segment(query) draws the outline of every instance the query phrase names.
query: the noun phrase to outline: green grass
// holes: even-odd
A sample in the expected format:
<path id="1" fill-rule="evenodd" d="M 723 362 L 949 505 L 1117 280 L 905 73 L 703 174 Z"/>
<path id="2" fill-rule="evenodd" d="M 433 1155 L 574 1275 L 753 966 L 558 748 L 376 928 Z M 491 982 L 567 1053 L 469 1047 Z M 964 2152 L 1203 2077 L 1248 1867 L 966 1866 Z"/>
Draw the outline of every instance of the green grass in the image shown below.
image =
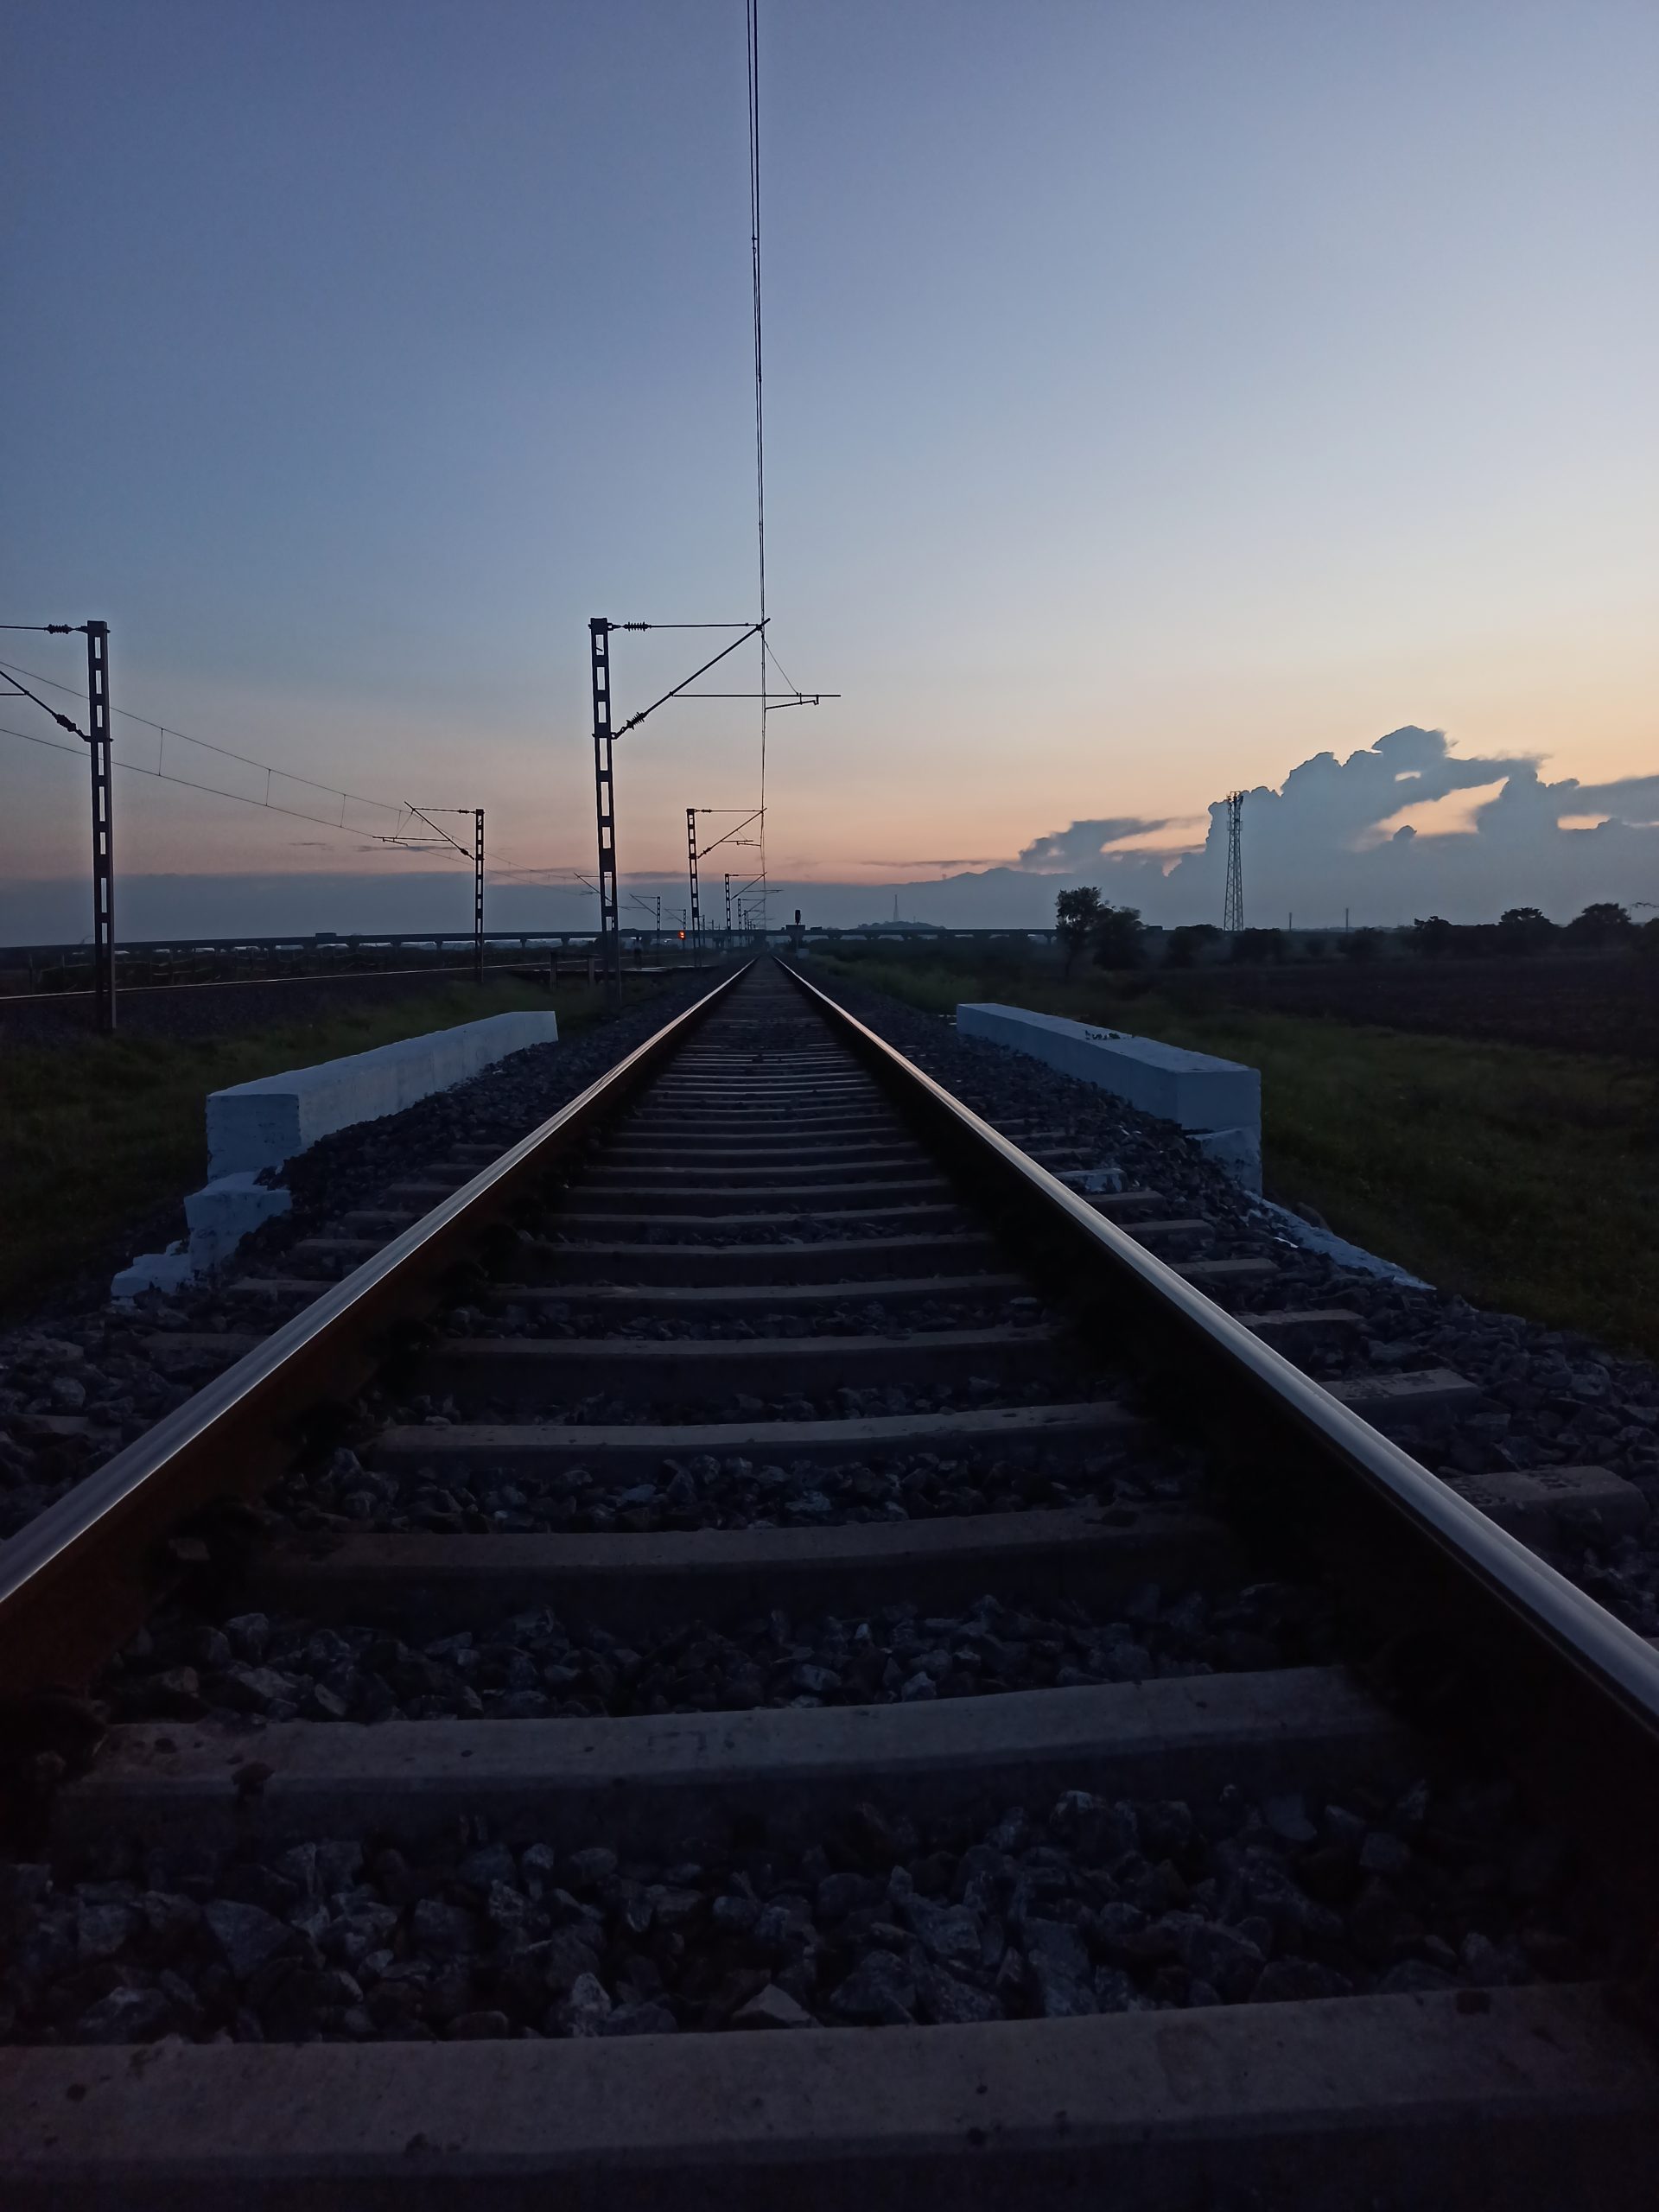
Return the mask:
<path id="1" fill-rule="evenodd" d="M 130 1257 L 133 1230 L 205 1181 L 207 1164 L 203 1103 L 208 1091 L 499 1013 L 554 1007 L 563 1034 L 595 1018 L 600 995 L 578 988 L 550 995 L 543 986 L 504 979 L 479 987 L 462 982 L 386 1003 L 347 1003 L 308 1018 L 216 1037 L 178 1039 L 130 1035 L 0 1050 L 0 1314 L 17 1313 L 95 1268 L 112 1268 Z M 182 1214 L 167 1236 L 182 1233 Z"/>
<path id="2" fill-rule="evenodd" d="M 1579 1052 L 1566 1054 L 1217 1005 L 1198 1007 L 1088 970 L 1069 984 L 1034 966 L 979 970 L 929 957 L 875 957 L 825 964 L 925 1009 L 948 1013 L 961 999 L 993 998 L 1122 1028 L 1256 1065 L 1262 1074 L 1264 1172 L 1268 1195 L 1319 1210 L 1334 1230 L 1473 1300 L 1659 1357 L 1659 1081 L 1651 1065 Z"/>

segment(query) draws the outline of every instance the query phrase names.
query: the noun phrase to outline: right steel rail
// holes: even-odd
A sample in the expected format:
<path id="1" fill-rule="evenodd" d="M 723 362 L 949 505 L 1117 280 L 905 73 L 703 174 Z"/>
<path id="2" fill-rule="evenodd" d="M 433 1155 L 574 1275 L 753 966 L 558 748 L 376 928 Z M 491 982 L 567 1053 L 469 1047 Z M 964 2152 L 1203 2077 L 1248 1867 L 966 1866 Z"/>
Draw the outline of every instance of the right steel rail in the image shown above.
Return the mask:
<path id="1" fill-rule="evenodd" d="M 1392 1687 L 1434 1701 L 1440 1722 L 1480 1738 L 1525 1771 L 1554 1816 L 1586 1838 L 1607 1870 L 1646 1891 L 1652 1825 L 1659 1811 L 1659 1651 L 1117 1227 L 793 967 L 779 963 L 1031 1263 L 1091 1309 L 1103 1350 L 1116 1337 L 1154 1378 L 1164 1415 L 1204 1434 L 1246 1514 L 1263 1515 L 1327 1557 L 1376 1620 L 1392 1624 L 1400 1658 Z"/>

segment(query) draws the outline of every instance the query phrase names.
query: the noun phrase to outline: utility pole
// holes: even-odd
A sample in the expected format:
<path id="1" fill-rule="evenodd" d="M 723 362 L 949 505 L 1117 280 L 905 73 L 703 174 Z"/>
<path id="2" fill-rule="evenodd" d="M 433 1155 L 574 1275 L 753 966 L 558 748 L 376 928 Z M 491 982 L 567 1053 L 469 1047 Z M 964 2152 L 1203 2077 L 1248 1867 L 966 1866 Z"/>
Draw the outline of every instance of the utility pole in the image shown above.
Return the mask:
<path id="1" fill-rule="evenodd" d="M 474 981 L 481 986 L 485 978 L 484 900 L 485 873 L 485 810 L 474 809 Z"/>
<path id="2" fill-rule="evenodd" d="M 86 622 L 92 849 L 96 1014 L 98 1030 L 112 1034 L 116 1027 L 116 992 L 112 835 L 112 771 L 111 717 L 108 686 L 108 626 L 104 620 Z"/>
<path id="3" fill-rule="evenodd" d="M 601 901 L 600 950 L 607 1002 L 613 1011 L 620 1010 L 621 976 L 613 767 L 613 743 L 609 673 L 609 637 L 612 626 L 606 618 L 592 618 L 589 624 L 597 827 L 599 893 Z"/>
<path id="4" fill-rule="evenodd" d="M 726 949 L 729 953 L 730 948 L 733 917 L 730 874 L 727 871 L 724 875 L 724 905 Z"/>
<path id="5" fill-rule="evenodd" d="M 1223 929 L 1229 935 L 1237 934 L 1244 928 L 1242 874 L 1242 814 L 1246 795 L 1242 790 L 1228 793 L 1225 801 L 1228 826 L 1228 857 Z"/>
<path id="6" fill-rule="evenodd" d="M 688 806 L 686 810 L 688 848 L 688 871 L 690 899 L 689 926 L 691 933 L 693 965 L 701 967 L 701 918 L 695 807 Z"/>

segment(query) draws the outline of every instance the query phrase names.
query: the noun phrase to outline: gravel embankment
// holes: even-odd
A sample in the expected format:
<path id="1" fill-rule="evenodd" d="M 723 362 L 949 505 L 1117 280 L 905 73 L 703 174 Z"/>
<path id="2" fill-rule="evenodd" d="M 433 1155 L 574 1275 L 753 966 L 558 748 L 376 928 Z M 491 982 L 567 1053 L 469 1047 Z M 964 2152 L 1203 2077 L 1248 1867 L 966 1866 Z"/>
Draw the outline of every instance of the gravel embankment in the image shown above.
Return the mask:
<path id="1" fill-rule="evenodd" d="M 1128 1182 L 1155 1188 L 1173 1202 L 1170 1211 L 1202 1213 L 1217 1225 L 1213 1255 L 1268 1253 L 1280 1271 L 1262 1287 L 1213 1293 L 1230 1310 L 1338 1306 L 1359 1313 L 1363 1326 L 1341 1371 L 1349 1375 L 1448 1367 L 1481 1388 L 1484 1410 L 1459 1419 L 1443 1440 L 1417 1446 L 1433 1471 L 1448 1478 L 1512 1470 L 1594 1465 L 1630 1480 L 1659 1508 L 1659 1374 L 1650 1363 L 1610 1351 L 1582 1335 L 1476 1308 L 1457 1295 L 1409 1288 L 1342 1268 L 1293 1243 L 1175 1128 L 1138 1114 L 1090 1087 L 989 1044 L 958 1037 L 952 1024 L 839 979 L 830 994 L 993 1123 L 1055 1130 L 1096 1160 L 1121 1164 Z M 1545 1554 L 1641 1634 L 1659 1637 L 1659 1512 L 1636 1535 L 1610 1535 L 1591 1522 L 1561 1522 Z"/>
<path id="2" fill-rule="evenodd" d="M 129 1311 L 102 1302 L 52 1312 L 49 1320 L 0 1332 L 0 1539 L 14 1533 L 95 1466 L 186 1400 L 213 1367 L 149 1357 L 143 1340 L 156 1332 L 220 1332 L 250 1326 L 249 1311 L 212 1284 L 168 1300 L 149 1295 Z M 293 1193 L 293 1211 L 260 1231 L 238 1255 L 233 1272 L 273 1268 L 289 1247 L 353 1208 L 378 1203 L 386 1185 L 464 1143 L 504 1148 L 582 1090 L 709 985 L 709 977 L 669 987 L 650 1002 L 561 1042 L 515 1055 L 469 1082 L 391 1116 L 327 1137 L 287 1165 L 283 1179 Z"/>

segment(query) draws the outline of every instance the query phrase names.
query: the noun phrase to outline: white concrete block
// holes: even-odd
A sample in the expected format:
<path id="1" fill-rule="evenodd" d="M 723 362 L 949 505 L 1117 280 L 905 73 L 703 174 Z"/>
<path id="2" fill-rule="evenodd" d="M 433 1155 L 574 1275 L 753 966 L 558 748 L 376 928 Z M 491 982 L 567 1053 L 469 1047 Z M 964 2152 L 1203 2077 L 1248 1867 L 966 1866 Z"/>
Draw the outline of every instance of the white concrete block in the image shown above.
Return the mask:
<path id="1" fill-rule="evenodd" d="M 192 1257 L 181 1243 L 176 1243 L 165 1253 L 140 1255 L 130 1267 L 118 1273 L 111 1281 L 111 1298 L 118 1302 L 131 1301 L 145 1291 L 158 1291 L 166 1295 L 177 1291 L 194 1279 L 195 1271 Z"/>
<path id="2" fill-rule="evenodd" d="M 192 1265 L 200 1273 L 218 1268 L 233 1254 L 245 1237 L 269 1218 L 291 1211 L 291 1195 L 288 1189 L 259 1185 L 256 1171 L 246 1171 L 217 1179 L 184 1200 Z"/>
<path id="3" fill-rule="evenodd" d="M 528 1011 L 498 1014 L 310 1067 L 242 1084 L 207 1096 L 207 1123 L 212 1179 L 276 1166 L 335 1130 L 392 1114 L 435 1092 L 452 1087 L 513 1052 L 558 1039 L 556 1014 Z"/>
<path id="4" fill-rule="evenodd" d="M 1249 1190 L 1261 1188 L 1260 1071 L 1247 1065 L 1114 1030 L 994 1002 L 959 1003 L 956 1015 L 957 1032 L 1028 1054 L 1055 1071 L 1103 1089 L 1144 1113 L 1169 1121 L 1196 1136 L 1201 1147 Z"/>
<path id="5" fill-rule="evenodd" d="M 1319 1229 L 1298 1214 L 1274 1201 L 1259 1200 L 1260 1211 L 1270 1217 L 1273 1230 L 1306 1249 L 1327 1257 L 1336 1264 L 1395 1282 L 1407 1287 L 1428 1288 L 1432 1287 L 1400 1267 L 1327 1230 Z"/>
<path id="6" fill-rule="evenodd" d="M 1192 1130 L 1243 1128 L 1260 1131 L 1260 1073 L 1254 1068 L 1150 1039 L 1040 1013 L 995 1003 L 963 1003 L 957 1007 L 957 1031 L 1027 1053 L 1056 1070 L 1110 1091 L 1140 1110 Z"/>

